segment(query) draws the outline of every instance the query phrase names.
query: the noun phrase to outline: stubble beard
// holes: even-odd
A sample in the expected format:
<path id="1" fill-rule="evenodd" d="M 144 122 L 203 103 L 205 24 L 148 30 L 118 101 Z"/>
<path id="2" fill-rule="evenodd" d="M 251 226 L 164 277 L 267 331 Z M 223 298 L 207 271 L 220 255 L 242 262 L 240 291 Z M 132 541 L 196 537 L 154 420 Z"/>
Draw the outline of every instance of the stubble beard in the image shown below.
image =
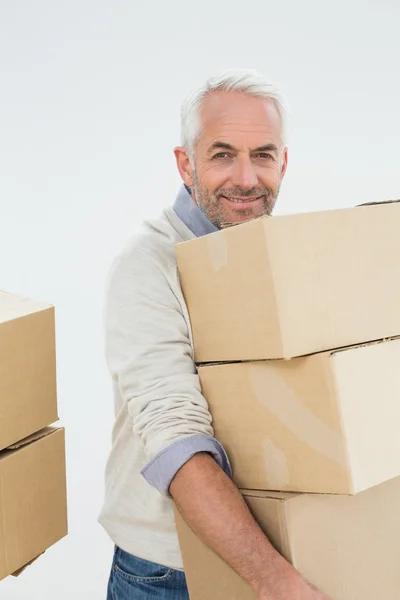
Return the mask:
<path id="1" fill-rule="evenodd" d="M 259 187 L 248 190 L 244 190 L 240 187 L 230 188 L 217 188 L 213 192 L 201 185 L 196 173 L 194 173 L 194 181 L 192 191 L 196 202 L 202 211 L 215 226 L 221 229 L 257 218 L 263 216 L 269 216 L 271 215 L 280 191 L 280 182 L 276 189 L 264 187 Z M 251 205 L 246 209 L 240 209 L 241 220 L 234 222 L 230 221 L 221 201 L 221 196 L 230 197 L 263 197 L 263 209 L 255 214 Z"/>

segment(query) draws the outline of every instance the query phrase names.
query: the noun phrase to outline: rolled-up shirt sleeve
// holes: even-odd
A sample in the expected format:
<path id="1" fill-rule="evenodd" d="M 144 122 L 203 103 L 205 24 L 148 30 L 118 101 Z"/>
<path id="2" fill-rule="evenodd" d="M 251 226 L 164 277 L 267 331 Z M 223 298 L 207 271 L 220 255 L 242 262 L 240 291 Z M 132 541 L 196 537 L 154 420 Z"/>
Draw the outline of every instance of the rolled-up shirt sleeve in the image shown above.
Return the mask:
<path id="1" fill-rule="evenodd" d="M 135 251 L 122 254 L 111 270 L 105 309 L 106 341 L 106 357 L 109 369 L 132 418 L 132 434 L 138 436 L 148 459 L 141 472 L 146 480 L 163 494 L 168 495 L 169 484 L 178 470 L 197 452 L 209 452 L 227 474 L 231 475 L 229 460 L 223 447 L 213 436 L 212 420 L 206 400 L 202 394 L 187 323 L 180 302 L 164 270 L 162 260 L 138 246 Z M 166 246 L 164 252 L 174 260 L 170 247 Z"/>
<path id="2" fill-rule="evenodd" d="M 163 450 L 156 456 L 142 469 L 141 473 L 149 483 L 164 495 L 168 496 L 170 483 L 180 468 L 192 457 L 196 454 L 201 452 L 205 452 L 210 454 L 229 477 L 233 477 L 229 459 L 222 445 L 214 438 L 210 436 L 197 435 L 191 437 L 178 440 Z"/>

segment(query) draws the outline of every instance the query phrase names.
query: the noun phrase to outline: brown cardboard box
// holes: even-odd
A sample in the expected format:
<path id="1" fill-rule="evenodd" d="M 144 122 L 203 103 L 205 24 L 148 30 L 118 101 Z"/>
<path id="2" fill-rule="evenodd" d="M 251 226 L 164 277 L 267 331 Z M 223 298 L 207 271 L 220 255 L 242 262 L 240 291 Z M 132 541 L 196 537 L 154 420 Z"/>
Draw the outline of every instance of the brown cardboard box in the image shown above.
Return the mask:
<path id="1" fill-rule="evenodd" d="M 48 428 L 20 442 L 17 448 L 0 451 L 0 580 L 16 572 L 31 562 L 48 548 L 67 534 L 66 491 L 65 452 L 64 430 Z"/>
<path id="2" fill-rule="evenodd" d="M 398 600 L 400 593 L 400 477 L 353 496 L 334 496 L 244 491 L 244 496 L 255 518 L 278 551 L 300 571 L 306 579 L 319 587 L 333 600 Z M 229 567 L 199 540 L 176 512 L 178 531 L 190 596 L 190 600 L 256 600 L 256 596 L 245 582 Z"/>
<path id="3" fill-rule="evenodd" d="M 54 308 L 46 304 L 0 291 L 0 450 L 58 420 L 57 407 L 56 372 L 55 327 Z"/>
<path id="4" fill-rule="evenodd" d="M 265 217 L 177 245 L 176 251 L 182 286 L 188 307 L 193 331 L 196 363 L 228 361 L 289 358 L 369 341 L 400 335 L 400 202 L 378 205 L 294 215 Z"/>
<path id="5" fill-rule="evenodd" d="M 213 419 L 214 435 L 225 447 L 232 464 L 235 483 L 242 488 L 287 491 L 353 494 L 400 475 L 400 338 L 389 341 L 311 355 L 290 360 L 264 361 L 212 365 L 200 367 L 199 374 L 203 392 L 208 402 Z"/>

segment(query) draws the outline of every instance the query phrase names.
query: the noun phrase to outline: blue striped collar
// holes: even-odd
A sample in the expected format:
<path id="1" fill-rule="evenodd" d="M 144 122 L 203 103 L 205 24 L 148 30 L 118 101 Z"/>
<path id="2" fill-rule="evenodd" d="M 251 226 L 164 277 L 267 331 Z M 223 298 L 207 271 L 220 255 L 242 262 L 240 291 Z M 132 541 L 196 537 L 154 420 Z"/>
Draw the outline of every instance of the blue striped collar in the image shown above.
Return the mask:
<path id="1" fill-rule="evenodd" d="M 196 237 L 200 237 L 218 231 L 218 227 L 212 223 L 193 200 L 189 188 L 185 185 L 183 185 L 180 190 L 173 206 L 174 211 L 181 220 L 192 232 Z"/>

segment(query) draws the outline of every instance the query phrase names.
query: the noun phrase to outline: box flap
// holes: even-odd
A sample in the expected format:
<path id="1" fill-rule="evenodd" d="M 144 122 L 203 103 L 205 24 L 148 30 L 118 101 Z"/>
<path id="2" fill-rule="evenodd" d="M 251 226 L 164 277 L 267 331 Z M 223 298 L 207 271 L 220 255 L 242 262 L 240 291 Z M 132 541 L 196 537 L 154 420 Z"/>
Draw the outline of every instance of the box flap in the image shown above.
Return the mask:
<path id="1" fill-rule="evenodd" d="M 50 426 L 51 427 L 46 427 L 36 432 L 17 442 L 9 446 L 6 450 L 15 450 L 31 443 L 44 437 L 51 434 L 60 429 L 60 427 L 56 427 Z M 0 455 L 1 458 L 1 452 Z"/>
<path id="2" fill-rule="evenodd" d="M 32 564 L 46 552 L 43 552 L 41 553 L 33 559 L 28 562 L 20 568 L 12 573 L 10 574 L 14 577 L 19 577 L 26 569 L 28 567 Z"/>
<path id="3" fill-rule="evenodd" d="M 55 308 L 50 304 L 39 301 L 33 300 L 29 298 L 15 295 L 4 291 L 0 291 L 0 324 L 4 322 L 16 319 L 34 313 L 51 309 Z"/>
<path id="4" fill-rule="evenodd" d="M 392 336 L 375 340 L 345 346 L 327 350 L 318 352 L 314 352 L 303 356 L 295 357 L 289 360 L 305 358 L 308 356 L 319 356 L 324 355 L 331 356 L 339 353 L 351 351 L 358 348 L 361 348 L 373 345 L 385 343 L 400 339 L 400 334 L 395 336 Z M 207 368 L 212 367 L 219 367 L 222 365 L 228 366 L 237 364 L 261 362 L 276 362 L 288 359 L 284 359 L 270 358 L 272 359 L 252 360 L 243 360 L 221 361 L 214 361 L 197 365 L 197 370 L 202 371 Z"/>
<path id="5" fill-rule="evenodd" d="M 272 491 L 256 490 L 240 489 L 241 494 L 246 497 L 263 498 L 278 500 L 284 501 L 291 500 L 297 497 L 302 494 L 295 492 L 284 492 Z"/>
<path id="6" fill-rule="evenodd" d="M 371 202 L 364 203 L 357 205 L 359 207 L 364 206 L 368 206 L 385 204 L 389 204 L 396 203 L 400 202 L 400 200 L 389 200 L 385 201 Z"/>
<path id="7" fill-rule="evenodd" d="M 400 339 L 400 336 L 392 336 L 390 337 L 384 338 L 363 343 L 348 346 L 339 348 L 329 351 L 329 355 L 334 355 L 340 353 L 351 351 L 355 349 L 386 343 L 398 340 Z"/>

